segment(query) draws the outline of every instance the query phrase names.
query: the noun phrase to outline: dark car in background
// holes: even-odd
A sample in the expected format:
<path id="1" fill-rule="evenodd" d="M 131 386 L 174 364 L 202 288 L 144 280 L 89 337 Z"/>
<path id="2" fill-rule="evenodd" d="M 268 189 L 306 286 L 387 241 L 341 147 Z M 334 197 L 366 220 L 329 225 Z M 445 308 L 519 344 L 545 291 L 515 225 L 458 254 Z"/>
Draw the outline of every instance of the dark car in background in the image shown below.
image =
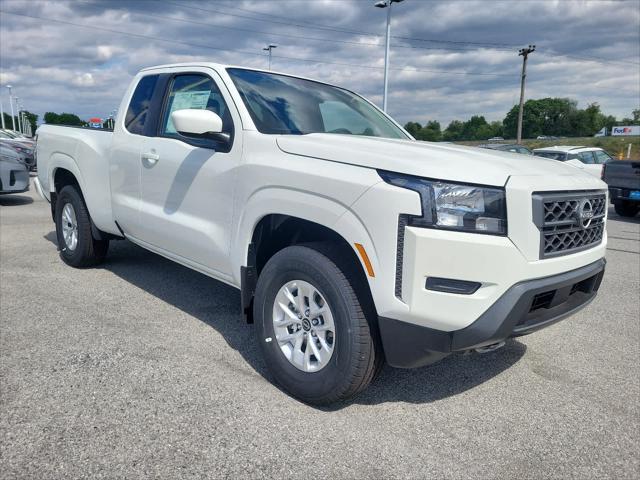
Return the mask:
<path id="1" fill-rule="evenodd" d="M 602 178 L 608 184 L 610 201 L 614 206 L 616 213 L 625 217 L 633 217 L 640 212 L 640 162 L 636 161 L 622 161 L 610 161 L 604 165 Z"/>
<path id="2" fill-rule="evenodd" d="M 499 143 L 493 144 L 482 144 L 477 147 L 495 150 L 506 151 L 528 155 L 533 155 L 532 151 L 526 147 L 516 144 L 497 144 Z"/>

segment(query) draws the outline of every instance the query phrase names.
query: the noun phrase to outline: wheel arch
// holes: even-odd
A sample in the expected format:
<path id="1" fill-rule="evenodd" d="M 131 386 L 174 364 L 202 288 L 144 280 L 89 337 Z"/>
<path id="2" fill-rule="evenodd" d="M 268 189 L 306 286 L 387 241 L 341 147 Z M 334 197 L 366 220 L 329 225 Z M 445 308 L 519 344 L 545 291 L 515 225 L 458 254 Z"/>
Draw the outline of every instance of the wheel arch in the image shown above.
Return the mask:
<path id="1" fill-rule="evenodd" d="M 68 185 L 75 185 L 78 189 L 80 195 L 84 198 L 83 189 L 83 180 L 79 169 L 72 157 L 61 153 L 53 153 L 49 160 L 49 184 L 51 211 L 53 217 L 55 212 L 57 197 L 62 189 Z"/>
<path id="2" fill-rule="evenodd" d="M 242 309 L 248 322 L 252 323 L 252 304 L 257 280 L 263 267 L 273 255 L 287 247 L 295 245 L 309 245 L 325 254 L 342 263 L 340 267 L 345 270 L 345 274 L 358 277 L 358 283 L 366 287 L 366 291 L 358 292 L 375 308 L 369 283 L 375 277 L 370 274 L 375 271 L 364 244 L 371 244 L 365 230 L 360 224 L 360 230 L 366 236 L 362 238 L 354 237 L 349 232 L 335 228 L 335 224 L 330 227 L 313 220 L 295 215 L 279 213 L 266 213 L 255 221 L 248 241 L 244 243 L 244 262 L 241 268 L 241 287 Z M 322 245 L 331 245 L 333 248 L 321 248 Z M 363 250 L 358 250 L 357 243 Z"/>

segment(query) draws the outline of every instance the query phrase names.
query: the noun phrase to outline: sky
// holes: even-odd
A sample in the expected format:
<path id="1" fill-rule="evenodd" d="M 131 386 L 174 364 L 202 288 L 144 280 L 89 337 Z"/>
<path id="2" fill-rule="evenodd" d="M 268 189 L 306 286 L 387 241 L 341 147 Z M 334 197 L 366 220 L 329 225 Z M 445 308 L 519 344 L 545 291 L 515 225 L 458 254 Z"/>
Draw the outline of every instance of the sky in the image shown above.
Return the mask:
<path id="1" fill-rule="evenodd" d="M 120 105 L 121 97 L 135 72 L 146 66 L 187 61 L 210 61 L 267 69 L 266 44 L 274 43 L 272 70 L 323 80 L 359 92 L 380 106 L 382 102 L 386 9 L 374 8 L 375 0 L 229 0 L 207 1 L 177 0 L 71 0 L 0 0 L 0 85 L 10 84 L 26 109 L 42 116 L 47 111 L 75 113 L 84 119 L 107 116 Z M 405 0 L 392 6 L 388 112 L 400 122 L 438 120 L 444 127 L 452 120 L 483 114 L 488 121 L 501 120 L 519 98 L 522 57 L 518 56 L 518 49 L 534 43 L 537 50 L 528 57 L 526 98 L 567 97 L 577 100 L 581 109 L 596 101 L 605 113 L 623 118 L 640 106 L 640 0 L 595 1 L 571 0 Z M 0 95 L 5 112 L 9 110 L 8 89 L 1 88 Z"/>

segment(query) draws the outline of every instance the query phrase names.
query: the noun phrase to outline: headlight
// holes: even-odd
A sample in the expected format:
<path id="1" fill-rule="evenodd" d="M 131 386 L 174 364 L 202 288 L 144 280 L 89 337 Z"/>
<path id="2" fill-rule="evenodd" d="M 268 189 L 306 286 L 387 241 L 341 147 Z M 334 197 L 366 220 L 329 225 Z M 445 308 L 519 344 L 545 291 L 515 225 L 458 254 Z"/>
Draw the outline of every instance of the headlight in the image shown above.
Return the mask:
<path id="1" fill-rule="evenodd" d="M 419 193 L 422 207 L 422 216 L 410 216 L 408 225 L 421 227 L 456 230 L 460 231 L 500 235 L 507 235 L 507 225 L 505 191 L 500 188 L 458 184 L 428 179 L 384 171 L 377 171 L 383 180 L 392 185 L 413 190 Z"/>

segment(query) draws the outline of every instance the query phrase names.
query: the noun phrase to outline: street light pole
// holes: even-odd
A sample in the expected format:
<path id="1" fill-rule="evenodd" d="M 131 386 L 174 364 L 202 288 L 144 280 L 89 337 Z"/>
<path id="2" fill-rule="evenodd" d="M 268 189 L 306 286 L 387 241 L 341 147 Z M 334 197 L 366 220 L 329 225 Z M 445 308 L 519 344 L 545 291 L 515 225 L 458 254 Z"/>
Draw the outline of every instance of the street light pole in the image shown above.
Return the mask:
<path id="1" fill-rule="evenodd" d="M 1 95 L 0 98 L 0 113 L 2 129 L 6 129 L 5 122 L 4 113 Z"/>
<path id="2" fill-rule="evenodd" d="M 12 90 L 12 86 L 10 85 L 6 85 L 6 89 L 7 87 L 9 91 L 9 101 L 10 105 L 11 115 L 13 130 L 14 131 L 16 130 L 14 114 L 13 103 Z"/>
<path id="3" fill-rule="evenodd" d="M 268 51 L 268 70 L 271 70 L 272 53 L 272 49 L 277 48 L 277 45 L 273 44 L 269 44 L 267 47 L 263 48 L 264 51 Z"/>
<path id="4" fill-rule="evenodd" d="M 387 8 L 387 19 L 386 28 L 385 49 L 384 76 L 383 103 L 383 111 L 387 111 L 388 82 L 389 58 L 390 47 L 391 9 L 393 3 L 399 3 L 404 0 L 384 0 L 376 3 L 374 6 L 380 8 Z"/>
<path id="5" fill-rule="evenodd" d="M 522 140 L 523 114 L 524 99 L 526 72 L 526 67 L 528 55 L 535 51 L 535 45 L 529 45 L 528 47 L 519 50 L 519 56 L 523 56 L 523 61 L 521 79 L 521 88 L 519 108 L 518 118 L 517 133 L 517 144 L 521 144 Z"/>
<path id="6" fill-rule="evenodd" d="M 16 108 L 17 112 L 16 112 L 18 123 L 18 131 L 21 133 L 23 133 L 22 129 L 21 116 L 19 101 L 19 97 L 16 96 L 15 98 Z"/>

